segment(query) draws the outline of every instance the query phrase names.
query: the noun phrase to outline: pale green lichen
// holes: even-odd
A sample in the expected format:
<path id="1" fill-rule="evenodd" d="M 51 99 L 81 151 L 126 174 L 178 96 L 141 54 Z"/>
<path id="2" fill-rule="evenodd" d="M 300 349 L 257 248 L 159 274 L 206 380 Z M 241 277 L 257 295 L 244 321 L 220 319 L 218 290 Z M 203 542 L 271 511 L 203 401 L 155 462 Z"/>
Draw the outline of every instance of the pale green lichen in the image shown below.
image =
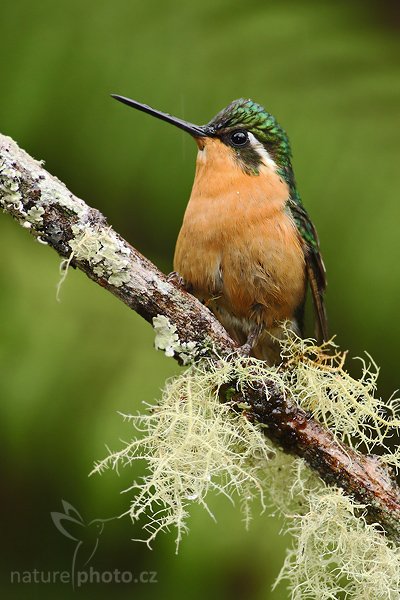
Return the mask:
<path id="1" fill-rule="evenodd" d="M 55 177 L 48 174 L 42 167 L 42 163 L 34 160 L 22 150 L 9 138 L 1 135 L 2 149 L 0 160 L 0 206 L 7 212 L 17 219 L 24 228 L 32 229 L 34 234 L 40 234 L 46 207 L 53 205 L 58 205 L 78 216 L 81 220 L 85 220 L 89 209 L 85 203 L 71 194 L 65 186 Z M 30 180 L 35 190 L 35 204 L 32 208 L 29 204 L 31 200 L 28 194 L 22 194 L 22 183 L 29 184 Z"/>
<path id="2" fill-rule="evenodd" d="M 35 206 L 28 210 L 26 217 L 26 221 L 32 224 L 39 225 L 43 224 L 43 215 L 45 212 L 44 208 L 41 206 Z"/>
<path id="3" fill-rule="evenodd" d="M 68 259 L 61 262 L 60 270 L 62 275 L 57 288 L 57 296 L 58 298 L 61 286 L 65 280 L 70 264 L 73 259 L 87 261 L 96 275 L 107 280 L 112 286 L 119 287 L 130 282 L 131 278 L 130 271 L 130 256 L 131 252 L 111 229 L 89 224 L 78 224 L 71 227 L 74 237 L 68 243 L 71 249 L 71 253 Z"/>
<path id="4" fill-rule="evenodd" d="M 378 448 L 385 448 L 389 439 L 400 428 L 400 414 L 399 399 L 394 397 L 384 401 L 376 395 L 379 370 L 371 357 L 367 354 L 367 360 L 359 358 L 361 371 L 357 379 L 351 376 L 346 369 L 346 352 L 340 352 L 333 339 L 319 347 L 310 339 L 302 339 L 289 331 L 282 343 L 282 352 L 284 359 L 283 367 L 275 369 L 278 383 L 286 392 L 292 395 L 300 406 L 332 431 L 337 438 L 356 448 L 361 445 L 371 452 Z"/>
<path id="5" fill-rule="evenodd" d="M 156 350 L 164 350 L 166 357 L 173 357 L 176 350 L 180 347 L 178 335 L 176 332 L 176 326 L 172 325 L 167 317 L 158 314 L 152 321 L 155 332 L 155 338 L 154 342 Z"/>
<path id="6" fill-rule="evenodd" d="M 364 362 L 360 380 L 352 379 L 345 369 L 344 358 L 332 344 L 318 348 L 313 341 L 299 339 L 289 331 L 283 345 L 287 365 L 268 367 L 261 361 L 234 356 L 216 361 L 202 359 L 176 378 L 167 382 L 161 400 L 144 415 L 126 416 L 143 436 L 128 443 L 123 449 L 112 453 L 94 467 L 96 472 L 144 459 L 149 473 L 129 490 L 136 490 L 129 512 L 134 521 L 145 515 L 148 544 L 161 530 L 177 527 L 177 545 L 186 529 L 190 505 L 196 502 L 209 511 L 208 494 L 214 491 L 240 503 L 247 523 L 251 517 L 251 507 L 256 498 L 284 516 L 293 537 L 293 544 L 277 582 L 284 580 L 288 582 L 292 600 L 334 600 L 340 598 L 359 600 L 400 600 L 400 552 L 378 526 L 366 523 L 363 513 L 366 507 L 353 501 L 337 488 L 327 486 L 307 466 L 304 461 L 285 454 L 265 439 L 259 426 L 248 421 L 244 415 L 233 411 L 229 402 L 220 404 L 219 391 L 223 385 L 225 390 L 235 383 L 236 389 L 267 379 L 332 427 L 339 440 L 344 438 L 355 447 L 365 440 L 373 449 L 384 448 L 387 439 L 396 429 L 399 418 L 395 401 L 390 402 L 389 417 L 383 415 L 383 403 L 375 398 L 376 371 Z M 158 316 L 155 324 L 157 345 L 170 355 L 180 348 L 176 330 L 165 317 Z M 391 454 L 387 453 L 383 460 L 389 463 Z M 336 409 L 341 417 L 329 416 Z M 373 442 L 372 431 L 378 440 Z"/>
<path id="7" fill-rule="evenodd" d="M 130 264 L 130 250 L 110 228 L 100 225 L 92 224 L 90 220 L 91 215 L 89 207 L 80 199 L 71 194 L 61 181 L 47 173 L 38 162 L 33 159 L 17 146 L 11 139 L 1 136 L 0 177 L 0 206 L 18 220 L 24 228 L 31 229 L 39 241 L 41 240 L 43 219 L 47 207 L 55 205 L 64 212 L 78 218 L 79 222 L 72 226 L 73 238 L 68 242 L 72 252 L 69 257 L 61 263 L 62 276 L 57 289 L 57 295 L 66 276 L 72 259 L 87 261 L 93 268 L 95 274 L 104 279 L 112 286 L 119 287 L 131 281 Z M 34 206 L 31 205 L 33 195 L 25 192 L 25 186 L 34 189 Z"/>
<path id="8" fill-rule="evenodd" d="M 307 495 L 308 510 L 306 514 L 294 514 L 288 529 L 292 535 L 294 544 L 287 556 L 284 566 L 276 583 L 282 580 L 288 580 L 292 600 L 333 600 L 341 597 L 356 600 L 398 600 L 400 596 L 400 549 L 384 536 L 378 525 L 366 523 L 363 513 L 365 506 L 354 502 L 339 489 L 322 487 L 318 490 Z"/>
<path id="9" fill-rule="evenodd" d="M 362 444 L 374 452 L 383 450 L 382 463 L 400 467 L 400 450 L 388 451 L 387 441 L 399 428 L 398 400 L 392 398 L 386 403 L 375 396 L 378 371 L 372 360 L 362 362 L 360 379 L 353 379 L 346 371 L 343 356 L 332 343 L 319 348 L 311 340 L 301 340 L 289 332 L 283 343 L 284 366 L 267 368 L 261 361 L 239 359 L 211 361 L 202 360 L 175 379 L 168 382 L 159 403 L 142 416 L 128 417 L 144 436 L 127 444 L 123 450 L 111 454 L 96 466 L 96 471 L 141 459 L 148 461 L 148 475 L 133 487 L 137 492 L 130 509 L 131 518 L 147 515 L 148 542 L 154 539 L 158 531 L 176 525 L 178 544 L 186 527 L 190 504 L 199 503 L 208 511 L 208 493 L 215 491 L 241 503 L 246 521 L 250 520 L 252 500 L 259 499 L 261 506 L 267 503 L 286 517 L 294 541 L 279 579 L 288 580 L 293 600 L 334 600 L 340 598 L 359 600 L 400 600 L 400 551 L 375 525 L 367 524 L 362 514 L 366 507 L 353 501 L 336 488 L 328 487 L 299 460 L 286 455 L 266 441 L 259 427 L 231 409 L 231 405 L 219 403 L 218 392 L 222 385 L 235 381 L 238 388 L 266 377 L 332 430 L 335 436 L 355 447 Z M 129 281 L 127 258 L 129 252 L 106 228 L 90 226 L 87 206 L 69 193 L 62 183 L 45 173 L 40 166 L 9 140 L 10 153 L 4 151 L 0 163 L 0 206 L 27 227 L 40 228 L 46 206 L 56 203 L 78 216 L 82 224 L 75 227 L 70 256 L 63 264 L 67 267 L 73 257 L 88 261 L 100 276 L 117 286 Z M 156 323 L 156 345 L 168 355 L 178 354 L 189 361 L 200 354 L 195 347 L 186 347 L 179 341 L 176 329 L 162 316 Z M 21 176 L 11 157 L 14 152 L 41 192 L 34 208 L 26 209 L 21 188 Z"/>
<path id="10" fill-rule="evenodd" d="M 395 469 L 396 473 L 400 471 L 400 446 L 397 445 L 397 447 L 386 452 L 379 457 L 379 460 L 386 465 Z"/>
<path id="11" fill-rule="evenodd" d="M 72 227 L 74 238 L 69 242 L 74 258 L 78 260 L 85 260 L 92 266 L 95 273 L 100 277 L 106 278 L 110 284 L 119 287 L 130 281 L 130 262 L 129 257 L 131 252 L 110 228 L 105 228 L 88 224 L 83 225 L 79 224 Z"/>
<path id="12" fill-rule="evenodd" d="M 152 321 L 155 332 L 155 339 L 154 343 L 156 349 L 164 351 L 166 356 L 171 357 L 178 355 L 184 365 L 192 361 L 198 356 L 197 349 L 197 344 L 194 342 L 181 342 L 179 339 L 176 326 L 170 323 L 169 319 L 162 315 L 157 315 Z"/>
<path id="13" fill-rule="evenodd" d="M 144 436 L 127 444 L 124 449 L 111 455 L 94 468 L 98 472 L 108 467 L 118 468 L 119 464 L 141 459 L 148 461 L 149 474 L 130 488 L 138 491 L 129 511 L 132 519 L 137 520 L 144 513 L 148 519 L 145 528 L 148 533 L 147 544 L 151 543 L 159 531 L 175 526 L 177 530 L 177 546 L 187 528 L 188 509 L 191 503 L 199 503 L 211 514 L 207 501 L 208 494 L 212 491 L 223 494 L 232 500 L 239 499 L 247 522 L 251 517 L 250 505 L 257 497 L 264 506 L 264 478 L 266 464 L 276 452 L 267 444 L 261 429 L 250 423 L 244 416 L 233 412 L 228 404 L 221 404 L 218 398 L 218 379 L 213 379 L 204 367 L 192 365 L 183 376 L 168 380 L 161 400 L 157 405 L 149 407 L 148 415 L 126 416 Z"/>
<path id="14" fill-rule="evenodd" d="M 72 259 L 87 261 L 93 268 L 96 275 L 107 280 L 110 285 L 118 287 L 130 282 L 131 278 L 130 269 L 130 251 L 111 229 L 100 225 L 91 225 L 89 218 L 89 207 L 81 200 L 70 193 L 63 183 L 43 170 L 39 164 L 16 146 L 12 140 L 7 140 L 0 164 L 0 206 L 19 220 L 23 227 L 31 229 L 36 236 L 42 235 L 43 216 L 48 206 L 55 205 L 79 218 L 79 222 L 72 226 L 73 238 L 68 242 L 71 249 L 71 253 L 68 259 L 62 261 L 61 266 L 62 276 L 57 288 L 57 297 L 61 286 L 66 277 Z M 25 176 L 27 180 L 31 179 L 34 183 L 36 193 L 34 207 L 24 203 L 30 202 L 29 195 L 24 198 L 21 189 L 21 172 L 26 172 Z M 14 167 L 14 161 L 19 165 L 18 169 Z"/>
<path id="15" fill-rule="evenodd" d="M 87 221 L 89 208 L 83 200 L 73 195 L 59 179 L 52 175 L 49 175 L 45 170 L 41 169 L 40 174 L 36 178 L 36 184 L 40 192 L 40 204 L 44 206 L 55 204 L 61 207 L 67 211 L 77 216 L 81 222 Z"/>
<path id="16" fill-rule="evenodd" d="M 2 158 L 0 164 L 0 204 L 2 208 L 17 218 L 22 219 L 26 216 L 26 212 L 22 203 L 22 196 L 19 189 L 20 185 L 19 180 L 19 172 L 14 168 L 10 159 Z"/>

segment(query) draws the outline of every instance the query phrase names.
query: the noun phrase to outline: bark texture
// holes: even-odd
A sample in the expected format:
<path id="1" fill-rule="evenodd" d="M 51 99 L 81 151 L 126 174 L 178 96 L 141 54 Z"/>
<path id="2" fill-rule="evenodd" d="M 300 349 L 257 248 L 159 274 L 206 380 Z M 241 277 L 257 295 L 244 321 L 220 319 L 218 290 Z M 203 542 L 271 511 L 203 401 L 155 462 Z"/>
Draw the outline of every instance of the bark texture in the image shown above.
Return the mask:
<path id="1" fill-rule="evenodd" d="M 149 322 L 158 316 L 166 316 L 183 347 L 191 343 L 202 349 L 203 355 L 228 357 L 237 346 L 209 310 L 188 293 L 175 285 L 151 263 L 111 228 L 103 215 L 72 194 L 58 179 L 47 172 L 42 165 L 18 147 L 12 139 L 0 134 L 0 206 L 33 234 L 53 248 L 71 265 L 84 271 L 88 277 L 112 293 Z M 400 543 L 400 490 L 389 470 L 381 465 L 377 457 L 364 455 L 338 442 L 330 432 L 296 405 L 292 398 L 285 397 L 266 379 L 264 386 L 250 386 L 237 401 L 246 401 L 251 407 L 250 417 L 264 424 L 266 434 L 287 452 L 303 458 L 308 464 L 327 484 L 338 486 L 355 499 L 367 505 L 367 518 L 369 522 L 378 522 L 391 538 Z M 179 353 L 175 353 L 175 358 L 179 359 Z"/>

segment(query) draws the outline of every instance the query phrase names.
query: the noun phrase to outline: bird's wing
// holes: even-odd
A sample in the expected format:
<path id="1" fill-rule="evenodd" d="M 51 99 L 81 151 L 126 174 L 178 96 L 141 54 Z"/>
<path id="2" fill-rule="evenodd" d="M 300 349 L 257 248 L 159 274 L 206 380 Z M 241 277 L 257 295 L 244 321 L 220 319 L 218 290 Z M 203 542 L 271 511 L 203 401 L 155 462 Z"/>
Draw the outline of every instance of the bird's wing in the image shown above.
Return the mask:
<path id="1" fill-rule="evenodd" d="M 305 255 L 307 275 L 312 295 L 315 315 L 316 319 L 316 334 L 319 342 L 328 340 L 328 331 L 327 318 L 324 300 L 324 293 L 327 284 L 325 268 L 320 251 L 318 236 L 316 230 L 300 200 L 301 199 L 291 200 L 289 202 L 289 206 L 298 230 L 305 245 Z"/>

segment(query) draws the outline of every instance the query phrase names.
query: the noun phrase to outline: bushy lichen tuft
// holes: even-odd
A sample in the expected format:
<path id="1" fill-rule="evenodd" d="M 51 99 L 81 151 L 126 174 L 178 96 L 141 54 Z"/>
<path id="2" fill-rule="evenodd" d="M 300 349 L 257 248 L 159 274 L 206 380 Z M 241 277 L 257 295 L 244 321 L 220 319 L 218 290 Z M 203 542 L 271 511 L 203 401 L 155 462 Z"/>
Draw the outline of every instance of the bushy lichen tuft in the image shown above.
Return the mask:
<path id="1" fill-rule="evenodd" d="M 260 429 L 249 422 L 243 415 L 233 412 L 231 405 L 219 402 L 218 394 L 221 378 L 216 370 L 212 376 L 204 363 L 192 366 L 182 375 L 167 382 L 161 400 L 157 405 L 149 407 L 148 415 L 126 416 L 144 436 L 129 443 L 120 451 L 113 453 L 96 465 L 95 472 L 110 467 L 116 468 L 120 465 L 140 459 L 146 460 L 149 472 L 140 483 L 135 483 L 132 487 L 136 492 L 129 512 L 133 520 L 137 520 L 143 513 L 149 518 L 145 528 L 148 533 L 147 543 L 151 543 L 159 531 L 175 526 L 177 530 L 177 546 L 187 528 L 188 508 L 191 503 L 199 503 L 211 514 L 207 501 L 208 494 L 212 491 L 223 494 L 231 500 L 239 498 L 247 522 L 251 517 L 250 505 L 257 495 L 264 505 L 264 479 L 267 463 L 276 452 L 268 445 Z"/>
<path id="2" fill-rule="evenodd" d="M 95 472 L 145 459 L 149 473 L 129 489 L 135 492 L 129 512 L 134 521 L 146 515 L 147 543 L 151 542 L 160 531 L 175 526 L 177 530 L 177 547 L 186 529 L 190 505 L 198 502 L 209 512 L 208 497 L 210 492 L 220 493 L 240 503 L 247 522 L 251 517 L 251 508 L 255 498 L 285 517 L 288 531 L 293 535 L 293 544 L 277 582 L 288 581 L 292 600 L 334 600 L 340 597 L 356 600 L 400 600 L 400 552 L 377 525 L 367 524 L 363 515 L 365 508 L 334 487 L 329 487 L 301 460 L 285 454 L 265 439 L 260 427 L 246 419 L 246 405 L 242 414 L 228 401 L 221 404 L 219 393 L 223 385 L 225 398 L 233 385 L 238 389 L 254 382 L 271 381 L 316 418 L 330 427 L 339 440 L 345 440 L 355 447 L 364 442 L 369 449 L 385 448 L 386 441 L 399 425 L 396 400 L 392 400 L 386 405 L 375 397 L 377 370 L 372 362 L 363 362 L 360 380 L 353 379 L 345 370 L 345 355 L 331 342 L 319 347 L 311 340 L 302 340 L 289 331 L 283 344 L 284 364 L 269 368 L 262 361 L 234 356 L 214 360 L 202 358 L 177 377 L 167 382 L 160 402 L 143 415 L 125 416 L 143 434 L 95 465 Z M 159 316 L 155 321 L 156 345 L 171 356 L 180 348 L 176 331 L 166 318 Z M 396 464 L 400 459 L 400 453 L 387 453 L 382 460 Z"/>
<path id="3" fill-rule="evenodd" d="M 363 516 L 364 506 L 353 501 L 338 489 L 322 486 L 307 496 L 308 510 L 306 514 L 294 514 L 288 529 L 292 535 L 294 542 L 293 548 L 289 551 L 281 573 L 275 585 L 284 579 L 288 581 L 292 600 L 333 600 L 341 597 L 356 600 L 395 600 L 400 598 L 400 549 L 386 539 L 377 525 L 367 524 Z"/>
<path id="4" fill-rule="evenodd" d="M 384 448 L 388 440 L 400 426 L 399 400 L 393 397 L 384 402 L 376 394 L 379 369 L 370 356 L 366 354 L 366 359 L 358 358 L 361 365 L 361 373 L 357 380 L 346 371 L 346 352 L 341 352 L 332 339 L 318 347 L 312 339 L 302 339 L 292 332 L 288 331 L 282 345 L 283 365 L 277 369 L 279 383 L 295 400 L 303 409 L 310 412 L 315 419 L 322 423 L 334 433 L 337 438 L 356 448 L 361 445 L 370 453 L 377 447 Z"/>

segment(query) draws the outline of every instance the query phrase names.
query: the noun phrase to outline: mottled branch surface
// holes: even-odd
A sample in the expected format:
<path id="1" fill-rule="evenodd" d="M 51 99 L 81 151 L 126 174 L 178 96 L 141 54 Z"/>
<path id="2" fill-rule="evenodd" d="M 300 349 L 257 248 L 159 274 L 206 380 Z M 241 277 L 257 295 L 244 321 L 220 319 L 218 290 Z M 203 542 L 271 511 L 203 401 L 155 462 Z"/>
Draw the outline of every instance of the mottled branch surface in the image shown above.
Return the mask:
<path id="1" fill-rule="evenodd" d="M 72 194 L 57 178 L 51 175 L 36 161 L 21 149 L 10 138 L 0 135 L 0 206 L 34 235 L 55 249 L 69 264 L 82 270 L 94 281 L 108 290 L 148 321 L 159 315 L 164 315 L 175 328 L 180 343 L 195 343 L 197 348 L 204 348 L 204 355 L 230 356 L 236 345 L 206 307 L 185 291 L 169 282 L 161 272 L 111 228 L 103 215 Z M 264 384 L 248 388 L 240 400 L 250 404 L 253 418 L 264 424 L 266 434 L 287 452 L 303 458 L 314 471 L 328 484 L 338 486 L 355 499 L 367 505 L 367 521 L 379 523 L 391 538 L 400 544 L 400 490 L 389 473 L 374 456 L 366 456 L 338 442 L 330 432 L 274 387 L 267 379 Z"/>

